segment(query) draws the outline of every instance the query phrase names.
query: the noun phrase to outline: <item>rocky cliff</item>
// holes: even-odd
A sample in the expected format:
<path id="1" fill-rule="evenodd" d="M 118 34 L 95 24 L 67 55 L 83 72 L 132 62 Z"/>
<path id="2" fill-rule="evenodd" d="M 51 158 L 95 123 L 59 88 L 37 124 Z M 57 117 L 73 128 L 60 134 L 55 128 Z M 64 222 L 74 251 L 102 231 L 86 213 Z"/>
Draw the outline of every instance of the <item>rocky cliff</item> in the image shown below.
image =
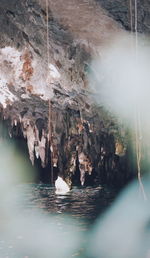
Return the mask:
<path id="1" fill-rule="evenodd" d="M 131 175 L 131 168 L 127 133 L 124 127 L 118 123 L 116 119 L 101 107 L 96 105 L 88 81 L 88 73 L 91 60 L 100 54 L 100 51 L 118 31 L 125 33 L 123 28 L 130 29 L 130 11 L 128 1 L 119 1 L 69 0 L 59 0 L 55 1 L 47 0 L 13 0 L 9 1 L 1 0 L 0 5 L 0 86 L 1 120 L 6 126 L 9 137 L 24 139 L 28 147 L 29 156 L 33 166 L 37 161 L 42 172 L 42 167 L 46 169 L 47 176 L 45 182 L 53 182 L 59 173 L 69 184 L 107 181 L 124 183 Z M 147 2 L 142 5 L 139 12 L 144 15 L 139 17 L 139 30 L 149 32 Z M 6 134 L 1 126 L 1 140 Z M 41 173 L 40 179 L 44 180 Z"/>
<path id="2" fill-rule="evenodd" d="M 118 0 L 112 1 L 114 0 L 106 0 L 108 1 L 102 0 L 96 0 L 101 6 L 103 8 L 107 11 L 107 14 L 118 22 L 121 26 L 127 30 L 131 31 L 131 30 L 135 31 L 135 19 L 137 15 L 137 29 L 139 33 L 144 33 L 149 34 L 150 30 L 150 2 L 146 0 L 123 0 L 125 1 Z"/>

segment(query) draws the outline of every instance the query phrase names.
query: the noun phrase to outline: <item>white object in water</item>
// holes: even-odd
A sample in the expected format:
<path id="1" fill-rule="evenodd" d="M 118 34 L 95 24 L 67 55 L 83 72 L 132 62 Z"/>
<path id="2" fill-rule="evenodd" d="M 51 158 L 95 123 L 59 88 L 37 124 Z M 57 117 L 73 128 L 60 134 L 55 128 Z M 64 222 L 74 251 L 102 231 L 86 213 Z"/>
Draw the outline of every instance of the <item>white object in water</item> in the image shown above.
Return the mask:
<path id="1" fill-rule="evenodd" d="M 64 194 L 70 191 L 70 189 L 66 182 L 60 177 L 58 176 L 57 180 L 55 182 L 56 194 Z"/>

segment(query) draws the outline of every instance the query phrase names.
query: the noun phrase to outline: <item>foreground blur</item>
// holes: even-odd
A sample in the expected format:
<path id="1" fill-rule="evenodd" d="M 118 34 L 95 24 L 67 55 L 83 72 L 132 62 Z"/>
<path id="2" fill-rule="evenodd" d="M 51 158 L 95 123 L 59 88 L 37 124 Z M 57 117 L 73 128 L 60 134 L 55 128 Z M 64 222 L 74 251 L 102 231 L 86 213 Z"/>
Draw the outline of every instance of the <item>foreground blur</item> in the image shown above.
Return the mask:
<path id="1" fill-rule="evenodd" d="M 62 258 L 70 258 L 72 253 L 76 250 L 78 250 L 80 239 L 80 234 L 76 230 L 76 225 L 70 218 L 66 217 L 63 222 L 63 227 L 59 225 L 55 217 L 44 215 L 38 209 L 30 214 L 29 216 L 24 216 L 24 211 L 20 208 L 24 201 L 24 194 L 22 189 L 17 186 L 26 182 L 32 182 L 34 178 L 34 174 L 30 167 L 26 163 L 13 146 L 6 145 L 4 142 L 0 144 L 0 219 L 0 258 L 8 257 L 13 258 L 29 257 L 32 258 L 47 258 L 51 257 Z"/>
<path id="2" fill-rule="evenodd" d="M 67 215 L 63 217 L 63 223 L 59 223 L 57 217 L 48 214 L 44 214 L 39 208 L 35 209 L 31 212 L 25 214 L 22 207 L 25 206 L 24 193 L 23 187 L 19 188 L 18 184 L 33 180 L 33 172 L 27 173 L 28 166 L 24 162 L 13 146 L 7 146 L 3 144 L 0 149 L 0 162 L 1 166 L 0 171 L 0 223 L 0 257 L 21 258 L 21 257 L 40 258 L 54 257 L 67 258 L 75 256 L 79 257 L 108 258 L 149 258 L 150 246 L 150 230 L 149 226 L 150 218 L 150 209 L 149 202 L 144 202 L 139 190 L 139 186 L 137 182 L 133 183 L 119 196 L 117 200 L 97 221 L 88 234 L 82 234 L 77 225 L 76 221 L 71 219 L 71 217 Z M 145 190 L 148 198 L 150 197 L 150 183 L 149 178 L 144 181 Z M 88 193 L 86 189 L 79 190 Z M 100 187 L 98 191 L 103 191 Z"/>
<path id="3" fill-rule="evenodd" d="M 93 228 L 88 235 L 82 234 L 78 228 L 76 222 L 69 216 L 64 217 L 63 224 L 59 224 L 55 216 L 44 214 L 38 208 L 32 212 L 29 216 L 25 216 L 20 204 L 24 205 L 24 195 L 23 188 L 18 189 L 18 185 L 28 182 L 34 182 L 35 173 L 21 155 L 17 151 L 14 146 L 10 146 L 1 140 L 0 145 L 0 258 L 20 258 L 24 257 L 37 258 L 69 258 L 73 256 L 95 258 L 150 258 L 150 208 L 149 204 L 150 192 L 150 179 L 147 177 L 143 183 L 148 200 L 144 202 L 140 192 L 138 182 L 132 184 L 120 195 L 115 203 L 98 219 Z M 148 49 L 150 44 L 141 38 L 137 47 L 135 48 L 133 37 L 128 36 L 113 42 L 102 54 L 101 60 L 93 61 L 91 77 L 91 87 L 98 97 L 97 100 L 100 105 L 104 105 L 106 109 L 113 111 L 119 118 L 126 119 L 128 125 L 132 125 L 133 132 L 136 111 L 140 119 L 140 124 L 141 130 L 140 135 L 142 142 L 147 148 L 147 152 L 149 152 L 150 129 L 149 114 L 150 107 L 149 96 L 150 92 L 149 83 L 149 74 L 150 58 Z M 8 251 L 5 247 L 6 244 Z"/>
<path id="4" fill-rule="evenodd" d="M 150 207 L 149 203 L 150 197 L 150 178 L 146 178 L 143 182 L 146 194 L 147 194 L 148 200 L 144 202 L 142 194 L 139 187 L 139 183 L 137 182 L 132 183 L 131 185 L 127 187 L 112 206 L 101 218 L 97 220 L 97 222 L 94 227 L 92 233 L 90 233 L 89 240 L 90 244 L 87 253 L 87 257 L 116 258 L 150 258 Z"/>

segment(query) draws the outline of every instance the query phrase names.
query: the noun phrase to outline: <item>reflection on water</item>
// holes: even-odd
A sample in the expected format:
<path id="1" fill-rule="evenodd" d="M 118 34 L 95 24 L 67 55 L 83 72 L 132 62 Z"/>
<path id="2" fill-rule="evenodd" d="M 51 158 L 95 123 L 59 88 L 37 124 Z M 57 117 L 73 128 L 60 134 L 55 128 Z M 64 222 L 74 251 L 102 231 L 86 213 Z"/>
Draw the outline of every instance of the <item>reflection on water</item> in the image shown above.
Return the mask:
<path id="1" fill-rule="evenodd" d="M 17 192 L 15 191 L 16 196 L 15 201 L 17 209 L 16 214 L 13 218 L 13 223 L 8 226 L 8 232 L 5 228 L 6 238 L 4 234 L 0 234 L 0 258 L 50 258 L 48 257 L 56 258 L 85 257 L 84 252 L 84 247 L 87 241 L 85 234 L 90 228 L 90 227 L 97 217 L 104 209 L 110 205 L 114 198 L 115 192 L 104 187 L 99 186 L 94 188 L 91 187 L 81 188 L 74 187 L 70 192 L 65 195 L 55 195 L 55 189 L 49 185 L 41 185 L 26 184 L 18 187 Z M 57 250 L 58 246 L 54 249 L 53 247 L 58 241 L 60 250 Z M 66 252 L 70 247 L 70 251 Z M 61 247 L 63 251 L 61 252 Z"/>
<path id="2" fill-rule="evenodd" d="M 59 195 L 55 194 L 55 189 L 49 185 L 45 185 L 39 184 L 41 185 L 24 185 L 24 200 L 26 200 L 24 208 L 29 212 L 34 209 L 39 208 L 44 212 L 52 214 L 56 216 L 59 215 L 59 216 L 67 214 L 72 217 L 78 219 L 82 220 L 89 225 L 95 220 L 100 213 L 104 211 L 105 208 L 109 206 L 113 200 L 115 195 L 115 192 L 104 187 L 100 186 L 96 187 L 92 187 L 80 188 L 74 187 L 71 191 L 64 195 Z"/>

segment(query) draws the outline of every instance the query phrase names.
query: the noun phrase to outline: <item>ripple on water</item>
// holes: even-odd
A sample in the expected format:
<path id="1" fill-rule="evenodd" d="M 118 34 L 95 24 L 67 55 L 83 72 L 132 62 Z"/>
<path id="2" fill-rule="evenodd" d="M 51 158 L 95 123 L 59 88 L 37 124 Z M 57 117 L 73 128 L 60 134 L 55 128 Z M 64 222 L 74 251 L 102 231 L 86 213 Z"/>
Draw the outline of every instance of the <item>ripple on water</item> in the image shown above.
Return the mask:
<path id="1" fill-rule="evenodd" d="M 26 185 L 22 186 L 24 191 L 23 197 L 24 201 L 22 207 L 24 211 L 29 212 L 35 209 L 39 209 L 43 212 L 56 216 L 61 215 L 61 216 L 66 214 L 74 218 L 78 219 L 82 219 L 86 221 L 90 224 L 94 221 L 101 212 L 111 204 L 115 196 L 115 192 L 108 189 L 102 186 L 94 187 L 90 187 L 82 188 L 74 187 L 71 191 L 64 195 L 59 195 L 55 194 L 55 188 L 49 185 L 45 185 L 41 184 L 39 185 Z"/>
<path id="2" fill-rule="evenodd" d="M 76 232 L 84 233 L 88 231 L 95 220 L 102 211 L 111 204 L 115 196 L 115 192 L 108 189 L 103 186 L 82 188 L 74 187 L 71 191 L 64 195 L 55 195 L 55 188 L 48 185 L 25 184 L 18 187 L 17 194 L 20 197 L 17 201 L 17 206 L 20 206 L 19 212 L 21 212 L 23 217 L 30 217 L 37 210 L 44 214 L 53 216 L 55 219 L 55 225 L 65 234 L 67 234 L 69 229 L 67 229 L 65 223 L 67 215 L 74 220 L 71 221 L 71 228 Z M 0 253 L 5 255 L 1 257 L 17 258 L 21 258 L 15 254 L 15 244 L 24 241 L 21 232 L 16 236 L 16 240 L 12 239 L 5 241 L 4 238 L 0 240 Z M 83 237 L 82 241 L 82 245 L 80 249 L 71 256 L 73 257 L 82 257 L 82 254 L 86 240 Z M 22 257 L 28 257 L 28 254 Z M 50 222 L 51 224 L 54 222 Z"/>

